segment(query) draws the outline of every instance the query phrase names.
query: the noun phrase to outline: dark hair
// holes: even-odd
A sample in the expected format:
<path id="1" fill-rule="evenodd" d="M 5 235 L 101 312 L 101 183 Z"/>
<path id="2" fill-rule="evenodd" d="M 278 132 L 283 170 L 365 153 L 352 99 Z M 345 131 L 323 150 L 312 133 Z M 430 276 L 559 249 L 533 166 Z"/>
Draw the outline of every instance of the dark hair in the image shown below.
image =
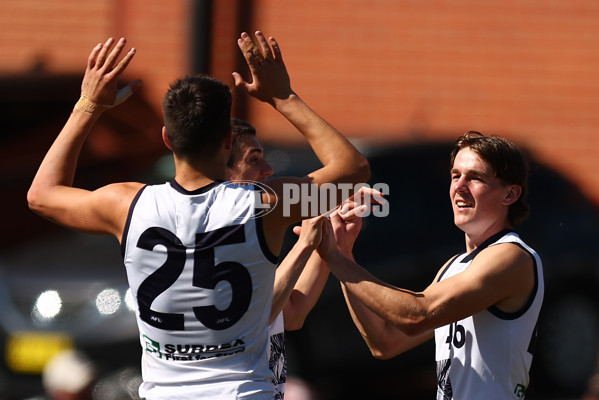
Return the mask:
<path id="1" fill-rule="evenodd" d="M 172 83 L 164 98 L 163 105 L 163 113 L 167 137 L 175 154 L 186 157 L 209 156 L 216 152 L 225 139 L 230 126 L 230 116 L 232 101 L 231 89 L 219 81 L 206 75 L 197 76 L 186 76 Z"/>
<path id="2" fill-rule="evenodd" d="M 231 118 L 231 131 L 233 139 L 231 152 L 229 158 L 227 162 L 227 167 L 231 168 L 238 162 L 240 146 L 238 138 L 245 136 L 256 136 L 256 128 L 246 121 L 236 118 Z"/>
<path id="3" fill-rule="evenodd" d="M 465 148 L 470 148 L 492 166 L 494 177 L 498 178 L 504 185 L 518 185 L 522 188 L 522 193 L 516 202 L 510 205 L 508 213 L 508 221 L 512 227 L 516 226 L 527 218 L 530 210 L 527 200 L 527 184 L 529 169 L 528 160 L 525 153 L 509 140 L 496 136 L 487 136 L 475 131 L 470 131 L 457 139 L 450 158 L 450 169 L 452 169 L 458 152 Z"/>

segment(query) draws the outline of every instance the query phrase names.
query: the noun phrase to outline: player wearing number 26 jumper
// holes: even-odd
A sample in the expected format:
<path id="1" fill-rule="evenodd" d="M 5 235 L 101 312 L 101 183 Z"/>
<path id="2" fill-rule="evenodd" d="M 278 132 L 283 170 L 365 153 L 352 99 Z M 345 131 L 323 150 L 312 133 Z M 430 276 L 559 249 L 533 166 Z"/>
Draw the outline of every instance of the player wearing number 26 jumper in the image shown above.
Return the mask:
<path id="1" fill-rule="evenodd" d="M 233 74 L 235 85 L 251 96 L 272 106 L 298 129 L 319 156 L 323 167 L 303 177 L 282 177 L 270 180 L 268 190 L 257 190 L 255 185 L 240 185 L 224 182 L 232 141 L 230 126 L 232 95 L 229 87 L 208 76 L 187 76 L 173 82 L 163 100 L 164 127 L 161 134 L 166 147 L 172 151 L 175 165 L 175 179 L 162 185 L 146 185 L 140 182 L 114 183 L 91 191 L 73 187 L 78 155 L 94 124 L 104 111 L 124 101 L 141 83 L 137 80 L 118 90 L 116 82 L 137 52 L 132 48 L 118 61 L 126 41 L 110 39 L 96 46 L 90 54 L 82 84 L 82 94 L 69 118 L 43 160 L 28 192 L 29 207 L 36 213 L 61 225 L 82 232 L 112 235 L 120 242 L 128 279 L 134 298 L 142 348 L 142 383 L 139 393 L 146 399 L 274 399 L 275 393 L 267 358 L 267 327 L 271 311 L 276 256 L 280 253 L 284 231 L 293 223 L 303 220 L 293 262 L 303 265 L 318 246 L 324 218 L 301 214 L 301 201 L 288 207 L 275 207 L 287 184 L 364 183 L 369 177 L 369 163 L 340 133 L 315 113 L 291 90 L 290 81 L 276 41 L 257 32 L 254 41 L 244 32 L 237 41 L 252 74 L 249 83 L 238 73 Z"/>
<path id="2" fill-rule="evenodd" d="M 523 399 L 529 383 L 529 372 L 533 358 L 537 322 L 544 293 L 543 274 L 540 258 L 512 229 L 527 216 L 526 192 L 528 168 L 524 154 L 511 141 L 495 136 L 484 136 L 477 132 L 469 132 L 457 140 L 450 158 L 450 182 L 449 191 L 455 223 L 465 234 L 465 253 L 451 258 L 441 267 L 432 283 L 420 293 L 380 281 L 332 246 L 330 252 L 321 253 L 332 273 L 340 280 L 352 318 L 374 356 L 378 358 L 391 358 L 435 337 L 438 382 L 437 400 L 462 399 Z M 349 232 L 338 218 L 332 216 L 337 243 L 347 242 Z"/>

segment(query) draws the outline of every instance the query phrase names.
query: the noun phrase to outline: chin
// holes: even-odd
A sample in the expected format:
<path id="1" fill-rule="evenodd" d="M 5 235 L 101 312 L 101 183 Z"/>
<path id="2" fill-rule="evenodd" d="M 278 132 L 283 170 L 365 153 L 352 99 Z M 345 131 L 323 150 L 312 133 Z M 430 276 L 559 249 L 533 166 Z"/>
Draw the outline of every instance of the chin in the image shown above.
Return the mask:
<path id="1" fill-rule="evenodd" d="M 467 231 L 469 224 L 470 221 L 469 221 L 464 218 L 460 217 L 456 217 L 455 219 L 454 217 L 454 223 L 456 227 L 465 232 Z"/>

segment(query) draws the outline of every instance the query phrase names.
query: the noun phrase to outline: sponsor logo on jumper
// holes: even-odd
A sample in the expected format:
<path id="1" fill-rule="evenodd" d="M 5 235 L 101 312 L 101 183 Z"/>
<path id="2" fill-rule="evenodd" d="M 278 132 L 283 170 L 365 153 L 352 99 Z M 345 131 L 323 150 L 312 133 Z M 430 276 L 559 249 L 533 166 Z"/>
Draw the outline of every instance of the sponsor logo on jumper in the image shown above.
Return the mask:
<path id="1" fill-rule="evenodd" d="M 167 360 L 180 361 L 199 360 L 227 356 L 245 351 L 246 345 L 241 337 L 229 343 L 219 344 L 176 344 L 170 343 L 162 344 L 144 335 L 145 345 L 145 351 L 158 358 Z"/>
<path id="2" fill-rule="evenodd" d="M 525 386 L 521 384 L 517 384 L 515 388 L 514 393 L 519 399 L 524 399 L 526 388 Z"/>

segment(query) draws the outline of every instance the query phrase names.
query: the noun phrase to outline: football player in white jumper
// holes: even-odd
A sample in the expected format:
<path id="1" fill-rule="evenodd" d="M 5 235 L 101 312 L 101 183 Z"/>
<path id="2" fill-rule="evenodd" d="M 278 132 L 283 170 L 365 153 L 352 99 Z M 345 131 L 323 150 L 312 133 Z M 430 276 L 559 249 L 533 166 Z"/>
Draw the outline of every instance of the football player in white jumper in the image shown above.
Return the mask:
<path id="1" fill-rule="evenodd" d="M 293 90 L 276 41 L 256 32 L 256 44 L 246 32 L 237 41 L 251 72 L 251 83 L 234 73 L 235 85 L 252 96 L 271 105 L 303 134 L 324 165 L 304 177 L 273 179 L 269 184 L 272 192 L 265 192 L 253 185 L 240 185 L 224 182 L 227 162 L 231 148 L 230 115 L 232 98 L 229 86 L 207 76 L 189 76 L 178 79 L 170 86 L 163 103 L 164 126 L 161 133 L 164 143 L 174 154 L 175 178 L 163 185 L 149 185 L 139 182 L 115 183 L 92 190 L 72 187 L 80 151 L 94 124 L 104 111 L 117 105 L 141 84 L 137 80 L 118 90 L 116 82 L 137 52 L 133 47 L 121 57 L 125 44 L 125 38 L 98 44 L 89 55 L 80 97 L 65 125 L 45 156 L 28 192 L 28 203 L 32 210 L 55 223 L 82 232 L 113 235 L 120 243 L 127 275 L 136 306 L 136 314 L 143 351 L 141 396 L 149 400 L 203 398 L 248 399 L 273 399 L 274 390 L 266 356 L 276 260 L 286 227 L 312 215 L 302 215 L 301 200 L 286 207 L 275 206 L 278 199 L 284 199 L 286 184 L 364 183 L 370 174 L 368 162 L 339 132 L 310 109 Z M 312 220 L 312 231 L 317 232 L 321 219 Z M 310 254 L 316 240 L 305 249 Z"/>
<path id="2" fill-rule="evenodd" d="M 529 383 L 529 372 L 533 356 L 537 322 L 544 292 L 543 270 L 540 258 L 512 229 L 528 215 L 526 199 L 528 167 L 523 153 L 510 141 L 494 136 L 484 136 L 477 132 L 469 132 L 458 139 L 450 158 L 450 183 L 449 192 L 456 226 L 465 233 L 465 252 L 451 258 L 441 267 L 432 283 L 420 292 L 388 284 L 374 277 L 332 246 L 323 255 L 331 271 L 340 281 L 354 322 L 375 357 L 385 359 L 395 356 L 435 337 L 438 384 L 437 399 L 523 399 Z M 338 241 L 343 242 L 349 234 L 357 235 L 355 231 L 348 233 L 339 217 L 334 214 L 331 218 Z M 412 169 L 401 173 L 418 173 L 418 164 Z M 330 240 L 330 235 L 323 234 L 323 241 Z"/>
<path id="3" fill-rule="evenodd" d="M 275 399 L 283 399 L 287 380 L 287 357 L 284 332 L 301 329 L 307 316 L 315 305 L 326 284 L 330 272 L 327 266 L 316 253 L 310 256 L 307 262 L 302 258 L 298 257 L 298 251 L 294 247 L 279 265 L 276 271 L 271 319 L 269 326 L 270 345 L 268 355 L 276 391 Z M 263 147 L 256 135 L 256 130 L 250 123 L 233 117 L 231 124 L 233 139 L 231 155 L 227 165 L 227 180 L 231 181 L 252 182 L 265 182 L 273 173 L 273 169 L 266 160 Z"/>

